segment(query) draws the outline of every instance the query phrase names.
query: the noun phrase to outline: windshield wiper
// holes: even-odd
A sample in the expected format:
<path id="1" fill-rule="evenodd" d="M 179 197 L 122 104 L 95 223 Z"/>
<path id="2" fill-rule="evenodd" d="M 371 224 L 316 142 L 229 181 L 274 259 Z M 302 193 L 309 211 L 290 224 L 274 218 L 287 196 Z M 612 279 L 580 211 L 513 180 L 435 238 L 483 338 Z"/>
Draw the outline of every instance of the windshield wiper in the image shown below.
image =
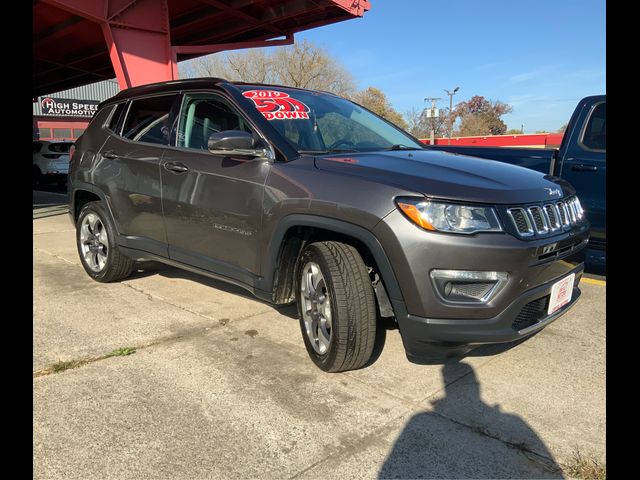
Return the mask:
<path id="1" fill-rule="evenodd" d="M 383 149 L 386 150 L 418 150 L 423 148 L 416 147 L 412 147 L 401 144 L 396 144 L 389 147 Z"/>
<path id="2" fill-rule="evenodd" d="M 323 154 L 338 153 L 353 152 L 357 152 L 359 151 L 355 149 L 337 148 L 332 148 L 334 149 L 320 150 L 298 150 L 298 153 L 311 154 Z"/>

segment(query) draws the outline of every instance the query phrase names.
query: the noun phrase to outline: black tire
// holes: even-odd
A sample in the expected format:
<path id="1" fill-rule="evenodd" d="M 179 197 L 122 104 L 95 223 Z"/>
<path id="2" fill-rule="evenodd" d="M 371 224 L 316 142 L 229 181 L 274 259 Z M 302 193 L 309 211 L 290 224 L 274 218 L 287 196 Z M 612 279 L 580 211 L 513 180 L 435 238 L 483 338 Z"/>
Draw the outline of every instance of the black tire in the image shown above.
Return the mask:
<path id="1" fill-rule="evenodd" d="M 106 283 L 121 280 L 130 276 L 134 268 L 135 262 L 121 252 L 118 247 L 115 241 L 116 235 L 115 229 L 108 214 L 105 210 L 101 202 L 95 200 L 84 205 L 78 217 L 76 224 L 76 240 L 78 252 L 83 266 L 88 275 L 96 281 Z M 107 233 L 107 258 L 104 267 L 97 271 L 93 270 L 87 262 L 82 251 L 81 232 L 81 228 L 85 219 L 89 214 L 93 214 L 97 216 Z"/>
<path id="2" fill-rule="evenodd" d="M 41 186 L 42 182 L 42 175 L 40 169 L 36 166 L 34 164 L 33 168 L 32 179 L 32 189 L 37 189 Z"/>
<path id="3" fill-rule="evenodd" d="M 327 372 L 337 372 L 357 369 L 366 365 L 371 358 L 376 338 L 377 314 L 373 288 L 365 265 L 357 250 L 350 245 L 333 241 L 311 243 L 302 252 L 296 275 L 296 296 L 301 330 L 305 345 L 310 357 L 319 368 Z M 326 286 L 326 294 L 330 300 L 331 320 L 331 332 L 329 345 L 323 355 L 316 351 L 307 332 L 303 315 L 302 291 L 303 273 L 310 261 L 318 265 Z"/>

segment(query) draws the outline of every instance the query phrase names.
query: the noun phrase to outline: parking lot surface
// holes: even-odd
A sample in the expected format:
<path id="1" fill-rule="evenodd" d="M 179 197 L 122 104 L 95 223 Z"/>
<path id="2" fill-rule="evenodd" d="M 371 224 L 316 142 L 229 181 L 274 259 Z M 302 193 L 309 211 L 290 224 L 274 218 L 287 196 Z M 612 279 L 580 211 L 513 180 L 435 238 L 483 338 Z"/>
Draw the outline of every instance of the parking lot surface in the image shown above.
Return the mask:
<path id="1" fill-rule="evenodd" d="M 277 308 L 257 300 L 239 288 L 155 263 L 143 265 L 128 281 L 104 285 L 91 280 L 82 269 L 75 246 L 74 230 L 62 206 L 64 195 L 34 193 L 33 263 L 34 478 L 156 478 L 160 479 L 255 478 L 564 478 L 558 467 L 568 461 L 576 450 L 602 462 L 605 458 L 605 284 L 601 279 L 580 283 L 583 295 L 573 310 L 535 336 L 512 348 L 484 347 L 460 361 L 444 365 L 415 365 L 406 360 L 398 329 L 387 329 L 384 350 L 371 367 L 340 374 L 323 373 L 307 358 L 293 306 Z M 60 361 L 87 360 L 83 365 L 53 374 L 47 368 Z M 138 349 L 132 355 L 103 357 L 124 346 Z"/>

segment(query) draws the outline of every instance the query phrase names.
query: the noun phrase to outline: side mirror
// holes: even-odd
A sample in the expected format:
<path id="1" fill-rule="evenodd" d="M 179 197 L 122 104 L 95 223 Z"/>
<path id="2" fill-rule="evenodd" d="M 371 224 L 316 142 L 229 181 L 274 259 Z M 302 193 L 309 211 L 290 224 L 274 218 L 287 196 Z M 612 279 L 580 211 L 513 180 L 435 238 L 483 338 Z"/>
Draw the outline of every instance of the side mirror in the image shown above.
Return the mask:
<path id="1" fill-rule="evenodd" d="M 208 141 L 208 150 L 214 154 L 238 157 L 256 158 L 257 157 L 271 159 L 274 157 L 271 149 L 263 140 L 254 138 L 252 134 L 239 130 L 227 130 L 219 132 L 210 135 Z"/>

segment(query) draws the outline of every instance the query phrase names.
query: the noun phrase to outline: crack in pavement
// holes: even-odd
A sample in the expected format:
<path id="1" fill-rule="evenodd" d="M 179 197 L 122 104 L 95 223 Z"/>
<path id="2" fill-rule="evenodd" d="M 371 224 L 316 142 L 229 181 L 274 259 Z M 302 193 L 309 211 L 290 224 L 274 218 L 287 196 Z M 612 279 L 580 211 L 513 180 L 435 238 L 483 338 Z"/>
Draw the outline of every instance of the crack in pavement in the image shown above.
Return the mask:
<path id="1" fill-rule="evenodd" d="M 47 232 L 35 232 L 31 233 L 35 236 L 36 235 L 44 235 L 48 234 L 61 233 L 74 232 L 77 230 L 73 229 L 69 229 L 71 230 L 63 230 Z"/>
<path id="2" fill-rule="evenodd" d="M 65 258 L 53 253 L 43 249 L 39 247 L 34 247 L 34 249 L 41 252 L 49 255 L 66 263 L 70 265 L 78 266 L 79 264 L 68 260 Z"/>

